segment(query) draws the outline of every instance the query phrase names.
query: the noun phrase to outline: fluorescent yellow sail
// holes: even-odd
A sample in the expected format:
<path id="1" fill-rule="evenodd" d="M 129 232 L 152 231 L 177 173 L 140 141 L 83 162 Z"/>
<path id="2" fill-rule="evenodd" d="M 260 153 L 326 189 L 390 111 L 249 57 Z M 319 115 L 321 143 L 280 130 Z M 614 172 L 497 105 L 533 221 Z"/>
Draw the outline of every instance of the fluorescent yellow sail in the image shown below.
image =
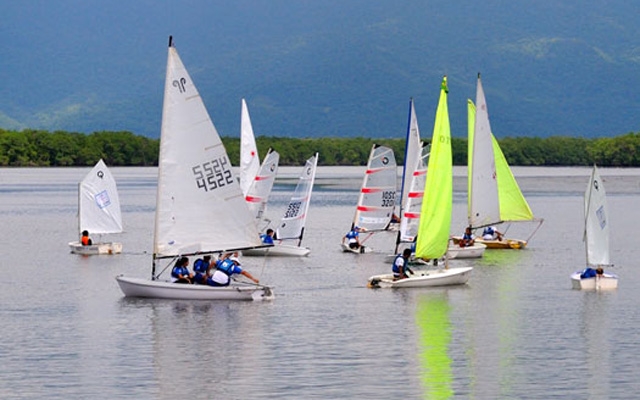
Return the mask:
<path id="1" fill-rule="evenodd" d="M 500 217 L 502 221 L 526 221 L 535 219 L 533 214 L 516 181 L 503 153 L 495 137 L 491 133 L 495 160 L 499 203 Z M 468 103 L 468 115 L 469 123 L 468 134 L 470 147 L 473 140 L 473 129 L 475 117 L 475 106 L 469 98 Z M 469 147 L 468 161 L 468 165 L 471 166 L 472 156 L 471 150 Z M 468 189 L 470 189 L 471 170 L 469 173 Z M 470 211 L 470 204 L 468 206 Z"/>
<path id="2" fill-rule="evenodd" d="M 451 139 L 447 100 L 447 81 L 445 76 L 442 82 L 439 103 L 437 108 L 431 145 L 431 152 L 428 164 L 427 174 L 421 213 L 416 250 L 416 258 L 435 259 L 442 257 L 447 251 L 450 232 L 452 205 L 452 160 Z"/>

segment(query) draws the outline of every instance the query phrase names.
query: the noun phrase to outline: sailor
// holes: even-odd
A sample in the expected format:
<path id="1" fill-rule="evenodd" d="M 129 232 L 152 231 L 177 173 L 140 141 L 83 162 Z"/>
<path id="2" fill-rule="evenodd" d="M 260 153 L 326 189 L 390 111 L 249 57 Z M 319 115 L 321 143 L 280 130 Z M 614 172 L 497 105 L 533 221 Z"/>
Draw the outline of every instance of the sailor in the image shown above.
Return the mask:
<path id="1" fill-rule="evenodd" d="M 193 266 L 194 274 L 195 272 L 194 279 L 195 282 L 201 284 L 206 284 L 206 281 L 209 276 L 211 265 L 211 255 L 205 255 L 202 259 L 198 259 L 194 262 Z"/>
<path id="2" fill-rule="evenodd" d="M 237 252 L 232 254 L 228 254 L 220 258 L 217 263 L 216 269 L 210 278 L 207 279 L 207 284 L 213 286 L 229 286 L 231 279 L 231 275 L 240 274 L 245 276 L 258 284 L 259 280 L 255 278 L 248 272 L 241 268 Z"/>
<path id="3" fill-rule="evenodd" d="M 502 233 L 498 231 L 492 226 L 487 226 L 483 231 L 483 239 L 486 240 L 502 240 Z"/>
<path id="4" fill-rule="evenodd" d="M 393 279 L 396 280 L 401 279 L 408 278 L 407 272 L 413 274 L 413 271 L 408 267 L 409 259 L 411 255 L 411 248 L 405 248 L 402 254 L 399 254 L 396 256 L 392 265 Z"/>
<path id="5" fill-rule="evenodd" d="M 261 239 L 263 244 L 269 244 L 273 245 L 274 244 L 274 240 L 273 239 L 274 233 L 273 229 L 269 229 L 271 228 L 267 229 L 266 233 L 261 235 Z"/>
<path id="6" fill-rule="evenodd" d="M 187 267 L 188 267 L 189 261 L 188 257 L 181 257 L 175 264 L 171 272 L 172 282 L 177 283 L 182 283 L 189 284 L 193 283 L 193 274 L 190 273 Z"/>
<path id="7" fill-rule="evenodd" d="M 360 243 L 359 238 L 359 233 L 364 231 L 365 230 L 358 227 L 359 226 L 354 226 L 343 238 L 343 242 L 344 244 L 346 238 L 349 248 L 354 249 L 358 249 L 362 246 L 363 247 Z"/>
<path id="8" fill-rule="evenodd" d="M 81 244 L 84 246 L 88 246 L 92 245 L 92 240 L 89 236 L 89 232 L 87 230 L 83 230 L 85 231 L 82 231 Z"/>

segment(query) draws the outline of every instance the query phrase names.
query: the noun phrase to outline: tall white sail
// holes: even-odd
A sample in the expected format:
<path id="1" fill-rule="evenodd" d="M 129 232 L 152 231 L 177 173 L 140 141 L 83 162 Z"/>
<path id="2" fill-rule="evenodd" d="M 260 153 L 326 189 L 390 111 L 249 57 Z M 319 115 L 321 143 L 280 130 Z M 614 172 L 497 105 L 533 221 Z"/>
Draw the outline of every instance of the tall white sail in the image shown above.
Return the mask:
<path id="1" fill-rule="evenodd" d="M 585 193 L 585 236 L 587 259 L 587 264 L 591 266 L 610 265 L 609 236 L 608 211 L 607 206 L 605 188 L 596 167 L 594 165 L 590 179 L 589 184 Z"/>
<path id="2" fill-rule="evenodd" d="M 297 185 L 276 233 L 276 237 L 281 240 L 290 239 L 298 239 L 301 241 L 304 230 L 317 168 L 318 152 L 315 155 L 307 160 L 299 178 Z"/>
<path id="3" fill-rule="evenodd" d="M 403 172 L 401 192 L 401 202 L 400 206 L 402 210 L 406 209 L 408 198 L 408 194 L 412 185 L 412 176 L 422 152 L 422 147 L 420 134 L 417 117 L 415 110 L 413 99 L 410 99 L 410 108 L 409 123 L 407 133 L 405 153 L 405 160 L 403 168 Z"/>
<path id="4" fill-rule="evenodd" d="M 92 234 L 96 234 L 119 233 L 123 230 L 119 198 L 116 183 L 111 173 L 102 159 L 101 159 L 80 183 L 79 194 L 79 231 L 87 230 Z"/>
<path id="5" fill-rule="evenodd" d="M 500 213 L 495 159 L 490 126 L 486 101 L 480 78 L 478 75 L 476 101 L 476 115 L 472 143 L 471 177 L 469 191 L 469 205 L 470 209 L 469 216 L 469 224 L 473 227 L 485 226 L 500 222 Z"/>
<path id="6" fill-rule="evenodd" d="M 403 242 L 409 242 L 413 241 L 418 231 L 419 224 L 427 172 L 427 167 L 428 163 L 430 146 L 422 143 L 420 157 L 415 161 L 416 165 L 412 170 L 410 181 L 411 185 L 407 194 L 407 200 L 406 205 L 403 209 L 401 217 L 400 232 L 400 240 Z"/>
<path id="7" fill-rule="evenodd" d="M 197 252 L 247 248 L 261 245 L 254 218 L 249 212 L 243 195 L 232 169 L 225 149 L 199 94 L 174 47 L 169 46 L 162 121 L 154 244 L 154 253 L 158 256 L 172 256 Z"/>
<path id="8" fill-rule="evenodd" d="M 260 161 L 254 134 L 247 105 L 245 99 L 242 99 L 241 120 L 241 133 L 240 156 L 240 185 L 242 189 L 242 193 L 246 196 L 247 193 L 254 180 L 260 168 Z"/>
<path id="9" fill-rule="evenodd" d="M 353 224 L 361 228 L 364 228 L 370 231 L 383 230 L 387 227 L 391 219 L 395 204 L 397 172 L 397 167 L 394 154 L 392 149 L 384 146 L 374 145 L 371 151 L 367 167 L 363 181 Z"/>
<path id="10" fill-rule="evenodd" d="M 264 160 L 245 195 L 245 199 L 251 213 L 258 220 L 263 220 L 267 205 L 268 199 L 272 189 L 277 173 L 279 161 L 279 153 L 270 149 Z"/>

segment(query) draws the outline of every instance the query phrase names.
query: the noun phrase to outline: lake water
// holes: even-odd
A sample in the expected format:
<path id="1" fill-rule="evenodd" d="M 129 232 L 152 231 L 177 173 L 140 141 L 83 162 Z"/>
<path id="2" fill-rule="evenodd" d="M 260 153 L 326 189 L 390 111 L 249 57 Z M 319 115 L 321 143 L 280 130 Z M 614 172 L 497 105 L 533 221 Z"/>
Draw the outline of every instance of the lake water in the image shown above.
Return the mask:
<path id="1" fill-rule="evenodd" d="M 2 251 L 0 294 L 0 398 L 97 399 L 133 398 L 138 399 L 218 398 L 223 399 L 441 399 L 445 398 L 504 399 L 629 399 L 640 393 L 638 343 L 640 339 L 640 281 L 638 227 L 640 223 L 640 170 L 601 170 L 609 198 L 613 271 L 621 276 L 618 290 L 605 293 L 572 291 L 569 273 L 584 267 L 585 253 L 582 238 L 582 200 L 590 168 L 513 168 L 534 213 L 546 220 L 525 251 L 488 251 L 483 259 L 451 261 L 475 267 L 468 285 L 459 287 L 404 290 L 366 289 L 367 277 L 391 270 L 380 260 L 393 249 L 394 234 L 381 233 L 367 241 L 377 252 L 363 255 L 340 253 L 339 244 L 352 219 L 363 168 L 319 168 L 304 243 L 313 249 L 308 259 L 244 258 L 244 268 L 275 288 L 276 298 L 270 302 L 202 302 L 124 299 L 114 277 L 120 273 L 147 278 L 150 274 L 156 183 L 155 168 L 112 168 L 119 187 L 126 233 L 111 238 L 124 242 L 123 255 L 83 257 L 70 254 L 67 242 L 76 239 L 77 184 L 91 168 L 53 169 L 0 169 L 0 240 Z M 268 214 L 277 221 L 294 186 L 298 168 L 281 168 Z M 466 219 L 465 169 L 455 168 L 453 234 L 462 232 Z M 524 224 L 509 231 L 525 237 L 535 225 Z"/>

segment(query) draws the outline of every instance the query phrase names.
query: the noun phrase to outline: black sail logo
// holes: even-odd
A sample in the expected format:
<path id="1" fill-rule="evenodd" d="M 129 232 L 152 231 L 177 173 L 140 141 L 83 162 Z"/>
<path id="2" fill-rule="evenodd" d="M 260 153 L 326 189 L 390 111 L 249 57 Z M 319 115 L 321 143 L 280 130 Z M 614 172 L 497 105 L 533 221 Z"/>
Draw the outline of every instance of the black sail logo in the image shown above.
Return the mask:
<path id="1" fill-rule="evenodd" d="M 173 86 L 179 89 L 180 93 L 182 93 L 186 92 L 186 88 L 185 88 L 187 80 L 186 82 L 186 80 L 183 76 L 182 78 L 174 80 L 172 83 Z"/>

